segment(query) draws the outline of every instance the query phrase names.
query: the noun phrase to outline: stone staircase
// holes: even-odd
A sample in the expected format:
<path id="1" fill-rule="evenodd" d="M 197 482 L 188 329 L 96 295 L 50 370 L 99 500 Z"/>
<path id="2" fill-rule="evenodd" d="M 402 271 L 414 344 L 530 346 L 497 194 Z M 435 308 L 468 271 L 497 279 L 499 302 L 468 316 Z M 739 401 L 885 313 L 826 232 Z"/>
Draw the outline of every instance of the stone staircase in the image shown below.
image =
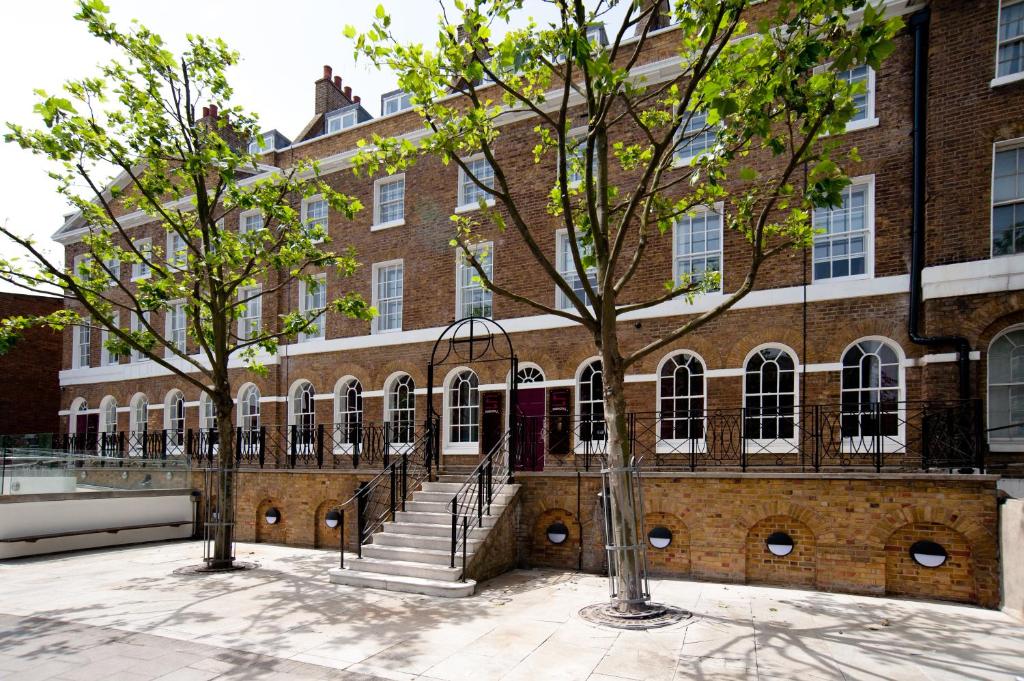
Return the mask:
<path id="1" fill-rule="evenodd" d="M 362 547 L 362 558 L 346 558 L 346 567 L 329 570 L 329 576 L 333 583 L 453 598 L 472 595 L 477 583 L 472 580 L 462 581 L 462 564 L 461 547 L 456 559 L 456 567 L 450 567 L 452 515 L 446 507 L 465 481 L 465 474 L 449 474 L 440 475 L 437 482 L 425 482 L 406 504 L 406 510 L 396 512 L 396 521 L 384 523 L 382 530 L 374 534 L 371 542 Z M 470 529 L 466 549 L 468 564 L 519 489 L 518 484 L 505 485 L 493 498 L 490 515 L 483 515 L 483 527 L 474 528 L 475 515 L 470 521 Z"/>

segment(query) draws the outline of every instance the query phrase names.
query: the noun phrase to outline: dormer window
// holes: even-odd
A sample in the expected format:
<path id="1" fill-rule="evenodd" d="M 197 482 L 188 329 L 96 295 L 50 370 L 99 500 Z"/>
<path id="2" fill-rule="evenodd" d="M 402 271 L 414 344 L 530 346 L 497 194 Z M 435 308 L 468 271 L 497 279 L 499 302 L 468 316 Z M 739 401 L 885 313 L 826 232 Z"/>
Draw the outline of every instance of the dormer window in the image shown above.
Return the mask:
<path id="1" fill-rule="evenodd" d="M 400 90 L 382 95 L 382 105 L 381 107 L 382 115 L 387 115 L 411 108 L 411 94 Z"/>
<path id="2" fill-rule="evenodd" d="M 255 138 L 250 141 L 248 147 L 248 152 L 251 154 L 258 154 L 267 152 L 275 149 L 274 138 L 273 133 L 266 133 L 261 136 Z"/>
<path id="3" fill-rule="evenodd" d="M 340 110 L 327 114 L 326 119 L 325 128 L 326 134 L 334 133 L 353 126 L 358 122 L 358 111 L 356 107 Z"/>
<path id="4" fill-rule="evenodd" d="M 603 22 L 598 24 L 592 24 L 587 26 L 586 35 L 588 42 L 597 44 L 601 46 L 607 46 L 608 40 Z"/>

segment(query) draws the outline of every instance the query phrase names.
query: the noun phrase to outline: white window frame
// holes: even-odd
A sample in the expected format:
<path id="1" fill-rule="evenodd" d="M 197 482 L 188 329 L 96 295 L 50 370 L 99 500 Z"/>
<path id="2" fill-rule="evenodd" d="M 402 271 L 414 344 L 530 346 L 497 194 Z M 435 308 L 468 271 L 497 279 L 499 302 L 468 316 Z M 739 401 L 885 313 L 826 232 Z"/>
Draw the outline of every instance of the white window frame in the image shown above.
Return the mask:
<path id="1" fill-rule="evenodd" d="M 250 382 L 243 385 L 238 391 L 237 404 L 237 426 L 247 432 L 258 431 L 261 424 L 261 406 L 262 396 L 259 389 L 255 384 Z M 255 413 L 247 411 L 249 399 L 252 391 L 255 391 L 256 397 L 254 401 L 255 407 Z M 255 424 L 251 422 L 255 418 Z"/>
<path id="2" fill-rule="evenodd" d="M 1002 76 L 998 75 L 1000 50 L 1002 43 L 1000 39 L 999 32 L 1001 24 L 1003 10 L 1005 6 L 1010 6 L 1024 2 L 1024 0 L 1000 0 L 998 4 L 995 41 L 996 48 L 994 58 L 994 77 L 990 82 L 990 87 L 994 88 L 1011 83 L 1024 80 L 1024 70 L 1011 73 Z M 1024 37 L 1012 39 L 1015 41 L 1024 41 Z"/>
<path id="3" fill-rule="evenodd" d="M 257 210 L 248 210 L 239 214 L 239 223 L 238 228 L 239 234 L 246 234 L 258 231 L 264 229 L 264 223 L 261 211 Z M 260 227 L 251 229 L 247 227 L 247 220 L 252 217 L 260 217 Z"/>
<path id="4" fill-rule="evenodd" d="M 92 344 L 91 341 L 92 330 L 90 326 L 91 320 L 89 317 L 84 317 L 80 323 L 73 326 L 72 369 L 89 368 Z"/>
<path id="5" fill-rule="evenodd" d="M 707 115 L 707 111 L 695 111 L 693 112 L 685 112 L 684 117 L 678 130 L 675 139 L 675 146 L 673 150 L 673 167 L 681 167 L 693 165 L 696 161 L 710 153 L 707 149 L 694 153 L 683 154 L 680 149 L 687 137 L 685 130 L 687 120 L 692 120 L 692 116 Z M 704 125 L 709 128 L 690 135 L 689 139 L 695 138 L 699 135 L 714 133 L 717 138 L 717 132 L 722 126 L 721 122 L 715 125 L 711 126 Z"/>
<path id="6" fill-rule="evenodd" d="M 332 134 L 337 133 L 354 126 L 358 124 L 358 106 L 353 105 L 344 109 L 338 110 L 328 113 L 325 117 L 324 129 L 326 134 Z"/>
<path id="7" fill-rule="evenodd" d="M 986 404 L 986 424 L 992 428 L 992 391 L 993 385 L 992 380 L 991 357 L 992 349 L 996 342 L 1009 334 L 1024 330 L 1024 324 L 1015 324 L 1007 327 L 995 335 L 988 345 L 986 359 L 986 377 L 985 382 L 986 390 L 985 394 Z M 988 432 L 988 442 L 990 450 L 994 452 L 1019 452 L 1024 450 L 1024 436 L 1015 437 L 1003 435 L 997 430 Z M 1015 383 L 999 383 L 998 386 L 1009 386 Z M 1004 432 L 1013 432 L 1008 429 Z"/>
<path id="8" fill-rule="evenodd" d="M 571 249 L 568 245 L 568 228 L 557 229 L 555 235 L 556 246 L 555 261 L 556 269 L 564 280 L 570 276 L 574 277 L 578 275 L 572 257 Z M 555 289 L 555 300 L 557 309 L 573 311 L 576 309 L 564 292 L 556 284 Z M 588 299 L 584 302 L 588 308 L 593 308 L 593 301 Z M 599 287 L 596 281 L 591 286 L 599 291 Z M 595 277 L 597 268 L 593 268 Z M 583 297 L 587 298 L 584 292 Z M 565 252 L 563 257 L 563 248 Z"/>
<path id="9" fill-rule="evenodd" d="M 465 194 L 465 189 L 467 184 L 471 184 L 474 189 L 479 190 L 460 165 L 458 171 L 457 204 L 455 209 L 455 213 L 471 212 L 480 208 L 478 200 L 468 200 Z M 485 159 L 484 155 L 480 153 L 462 159 L 464 163 L 470 164 Z M 496 205 L 494 196 L 484 193 L 485 205 L 489 207 Z M 494 179 L 492 165 L 492 189 Z"/>
<path id="10" fill-rule="evenodd" d="M 147 279 L 152 275 L 152 269 L 148 262 L 132 262 L 132 281 Z M 149 237 L 133 241 L 133 247 L 140 253 L 146 261 L 152 261 L 152 241 Z"/>
<path id="11" fill-rule="evenodd" d="M 110 337 L 110 331 L 104 327 L 101 332 L 100 366 L 115 366 L 120 364 L 120 356 L 112 353 L 107 349 L 106 344 Z M 115 312 L 111 317 L 112 325 L 119 328 L 120 321 L 120 314 Z"/>
<path id="12" fill-rule="evenodd" d="M 592 356 L 585 360 L 578 366 L 573 379 L 574 404 L 575 416 L 571 427 L 573 431 L 572 435 L 573 447 L 574 452 L 578 454 L 585 453 L 589 447 L 593 447 L 600 453 L 605 445 L 595 445 L 591 443 L 607 443 L 607 422 L 604 418 L 604 410 L 603 399 L 594 400 L 592 396 L 588 403 L 602 402 L 602 421 L 593 420 L 588 423 L 604 423 L 604 437 L 584 439 L 582 435 L 583 418 L 581 381 L 583 374 L 592 364 L 596 362 L 601 364 L 600 370 L 603 384 L 603 363 L 599 356 Z"/>
<path id="13" fill-rule="evenodd" d="M 707 451 L 705 446 L 707 430 L 708 388 L 707 364 L 701 355 L 690 349 L 681 349 L 670 352 L 663 357 L 657 366 L 655 375 L 656 393 L 655 412 L 658 416 L 658 421 L 656 427 L 657 449 L 658 453 L 689 453 L 690 444 L 699 452 Z M 702 414 L 700 418 L 704 437 L 683 439 L 677 438 L 661 438 L 661 426 L 665 413 L 661 406 L 663 397 L 667 398 L 662 392 L 662 372 L 668 362 L 680 356 L 687 356 L 700 365 L 702 373 L 702 382 L 700 398 L 703 402 Z M 683 399 L 692 400 L 697 398 L 691 395 L 685 398 L 678 398 L 673 396 L 673 399 Z M 674 422 L 677 417 L 671 417 Z"/>
<path id="14" fill-rule="evenodd" d="M 168 342 L 168 346 L 172 346 L 183 354 L 187 354 L 188 341 L 187 338 L 187 317 L 184 300 L 181 299 L 168 302 L 165 314 L 165 338 Z M 165 347 L 165 357 L 173 357 L 176 355 L 170 347 Z M 182 325 L 180 330 L 176 330 L 173 324 L 175 320 L 179 315 Z M 173 336 L 177 331 L 182 336 L 180 345 Z"/>
<path id="15" fill-rule="evenodd" d="M 380 299 L 379 296 L 379 278 L 381 270 L 396 266 L 401 266 L 402 270 L 402 293 L 398 298 L 401 308 L 398 318 L 399 322 L 397 328 L 388 328 L 384 329 L 380 328 L 380 319 L 383 317 L 379 314 L 374 317 L 371 323 L 371 334 L 380 334 L 398 332 L 402 331 L 404 320 L 404 292 L 405 288 L 404 273 L 404 260 L 399 259 L 373 263 L 372 270 L 372 280 L 371 305 L 379 310 Z"/>
<path id="16" fill-rule="evenodd" d="M 301 203 L 301 220 L 303 229 L 308 231 L 308 224 L 311 219 L 308 216 L 308 210 L 311 203 L 323 202 L 325 210 L 324 215 L 322 219 L 325 238 L 315 239 L 313 243 L 322 243 L 329 232 L 330 225 L 329 220 L 330 206 L 320 193 L 303 199 Z M 322 218 L 312 218 L 312 220 L 319 221 Z"/>
<path id="17" fill-rule="evenodd" d="M 406 179 L 405 173 L 400 173 L 377 179 L 374 183 L 374 223 L 371 227 L 371 231 L 383 230 L 389 228 L 401 226 L 405 224 L 405 213 Z M 381 215 L 382 209 L 381 192 L 384 186 L 398 183 L 402 182 L 402 195 L 401 200 L 402 206 L 401 217 L 387 221 L 382 221 Z"/>
<path id="18" fill-rule="evenodd" d="M 238 318 L 237 336 L 241 340 L 250 340 L 262 332 L 262 288 L 260 284 L 239 288 L 239 298 L 242 300 L 256 294 L 252 299 L 240 304 L 241 308 Z"/>
<path id="19" fill-rule="evenodd" d="M 840 411 L 842 411 L 842 398 L 843 394 L 852 390 L 865 390 L 862 388 L 854 389 L 843 386 L 843 370 L 845 366 L 843 361 L 847 353 L 856 346 L 863 342 L 874 341 L 888 345 L 895 351 L 898 368 L 897 408 L 896 415 L 898 426 L 897 435 L 882 435 L 882 452 L 887 453 L 897 453 L 904 452 L 906 448 L 906 393 L 905 354 L 901 345 L 893 339 L 882 336 L 866 336 L 857 339 L 847 345 L 840 354 L 839 358 L 840 372 Z M 871 442 L 875 437 L 860 435 L 856 437 L 842 437 L 842 452 L 871 452 Z"/>
<path id="20" fill-rule="evenodd" d="M 744 437 L 744 441 L 747 442 L 747 453 L 784 453 L 797 451 L 800 439 L 800 376 L 803 370 L 799 360 L 799 355 L 789 346 L 779 343 L 770 342 L 761 344 L 750 350 L 744 359 L 741 366 L 741 375 L 742 387 L 741 402 L 745 415 L 748 395 L 746 378 L 748 362 L 757 354 L 766 349 L 773 349 L 789 355 L 793 363 L 793 413 L 792 418 L 793 438 L 786 438 L 781 436 L 769 439 Z M 746 428 L 745 422 L 741 424 L 741 430 Z M 760 391 L 759 395 L 767 394 Z M 763 421 L 763 416 L 757 417 Z M 784 417 L 776 416 L 778 420 Z"/>
<path id="21" fill-rule="evenodd" d="M 866 240 L 865 249 L 865 271 L 861 274 L 825 278 L 819 279 L 815 277 L 814 272 L 815 259 L 814 254 L 814 243 L 811 247 L 810 263 L 812 284 L 820 285 L 838 281 L 842 282 L 847 281 L 873 279 L 875 275 L 875 239 L 876 235 L 875 212 L 875 174 L 851 178 L 851 184 L 842 191 L 850 191 L 862 185 L 866 187 L 865 212 L 865 223 L 864 232 Z M 815 233 L 814 240 L 820 235 Z M 811 219 L 813 227 L 813 209 Z"/>
<path id="22" fill-rule="evenodd" d="M 443 382 L 443 408 L 444 454 L 479 454 L 481 431 L 480 416 L 481 412 L 480 385 L 479 376 L 470 368 L 463 366 L 459 366 L 450 371 Z M 476 384 L 475 388 L 471 387 L 470 404 L 455 406 L 452 393 L 454 383 L 467 373 L 472 375 L 469 380 L 475 379 Z M 454 409 L 464 410 L 476 415 L 476 424 L 462 424 L 455 426 L 452 418 Z M 468 429 L 471 435 L 475 430 L 476 440 L 472 441 L 454 441 L 452 430 L 456 427 L 463 429 Z M 475 394 L 475 405 L 473 402 Z"/>
<path id="23" fill-rule="evenodd" d="M 99 412 L 98 433 L 116 433 L 118 424 L 117 421 L 117 415 L 118 411 L 116 399 L 112 395 L 107 395 L 100 401 Z"/>
<path id="24" fill-rule="evenodd" d="M 411 412 L 409 423 L 411 429 L 409 442 L 401 442 L 392 437 L 388 437 L 392 451 L 401 451 L 408 448 L 416 439 L 416 390 L 415 379 L 405 371 L 399 371 L 390 375 L 384 384 L 383 414 L 386 427 L 393 428 L 391 416 L 393 411 L 391 403 L 391 396 L 394 385 L 404 377 L 408 376 L 411 387 L 412 405 L 411 409 L 400 409 L 404 412 Z"/>
<path id="25" fill-rule="evenodd" d="M 384 116 L 395 114 L 412 108 L 411 99 L 411 93 L 400 91 L 382 97 L 381 115 Z M 398 101 L 398 105 L 393 112 L 387 112 L 388 103 L 393 101 Z M 405 100 L 405 106 L 402 105 Z"/>
<path id="26" fill-rule="evenodd" d="M 842 73 L 864 66 L 867 70 L 865 98 L 866 96 L 864 118 L 857 120 L 848 121 L 845 128 L 845 132 L 851 132 L 876 127 L 880 124 L 877 117 L 876 108 L 877 75 L 875 70 L 868 64 L 856 64 Z M 815 73 L 821 73 L 832 68 L 832 64 L 828 63 L 814 69 Z"/>
<path id="27" fill-rule="evenodd" d="M 188 247 L 183 237 L 175 231 L 172 230 L 167 233 L 165 258 L 170 269 L 175 270 L 181 270 L 187 268 Z M 181 249 L 177 248 L 177 243 L 180 239 Z"/>
<path id="28" fill-rule="evenodd" d="M 129 454 L 135 456 L 141 455 L 145 450 L 144 435 L 148 434 L 148 420 L 149 404 L 148 397 L 143 393 L 136 393 L 132 398 L 129 404 L 129 431 L 131 435 L 129 439 Z"/>
<path id="29" fill-rule="evenodd" d="M 682 258 L 689 259 L 702 258 L 706 259 L 714 253 L 713 251 L 694 252 L 684 256 L 678 255 L 679 243 L 679 227 L 682 220 L 713 213 L 719 216 L 719 247 L 718 252 L 719 268 L 718 272 L 720 282 L 717 290 L 707 292 L 720 294 L 724 292 L 724 202 L 717 202 L 712 207 L 700 206 L 691 211 L 694 215 L 681 215 L 673 220 L 672 233 L 672 260 L 673 284 L 679 287 L 681 273 L 678 262 Z"/>
<path id="30" fill-rule="evenodd" d="M 318 282 L 318 287 L 322 293 L 324 302 L 324 308 L 313 324 L 317 327 L 317 331 L 313 333 L 306 331 L 300 332 L 298 342 L 304 342 L 322 340 L 326 339 L 326 318 L 327 288 L 326 273 L 322 273 L 312 278 Z M 308 285 L 306 281 L 300 281 L 299 286 L 299 312 L 305 314 L 314 308 L 308 307 L 309 303 L 307 299 L 308 289 Z"/>
<path id="31" fill-rule="evenodd" d="M 463 286 L 463 274 L 469 272 L 471 276 L 476 276 L 476 271 L 470 264 L 460 247 L 456 254 L 456 317 L 460 319 L 469 316 L 464 308 L 466 303 L 465 294 L 470 290 L 478 290 L 482 291 L 490 309 L 490 314 L 485 317 L 494 319 L 493 292 L 484 288 L 481 281 L 473 282 L 473 286 Z M 481 253 L 486 253 L 488 261 L 482 264 L 485 270 L 489 270 L 488 275 L 493 282 L 493 264 L 494 258 L 493 241 L 472 245 L 471 250 L 475 257 L 479 258 Z"/>
<path id="32" fill-rule="evenodd" d="M 995 179 L 996 155 L 1001 152 L 1020 149 L 1024 151 L 1024 136 L 1008 140 L 1004 140 L 994 143 L 991 157 L 989 214 L 990 218 L 990 229 L 989 236 L 990 258 L 1008 257 L 1024 253 L 996 254 L 994 248 L 994 219 L 995 207 L 1019 204 L 1024 205 L 1024 199 L 1018 200 L 1003 201 L 997 205 L 995 201 Z"/>
<path id="33" fill-rule="evenodd" d="M 142 323 L 143 318 L 148 324 L 150 319 L 150 312 L 146 311 L 142 314 L 141 319 L 138 313 L 134 311 L 130 313 L 130 331 L 137 332 L 142 332 L 145 330 Z M 147 361 L 151 361 L 151 358 L 147 356 L 137 349 L 132 348 L 129 360 L 133 363 Z"/>
<path id="34" fill-rule="evenodd" d="M 186 405 L 184 395 L 180 390 L 172 389 L 166 395 L 164 401 L 164 429 L 168 431 L 166 439 L 168 453 L 174 455 L 183 454 L 185 446 L 185 436 L 187 420 Z M 180 431 L 176 427 L 177 416 L 173 413 L 173 406 L 177 401 L 179 397 L 181 401 Z M 174 433 L 180 433 L 180 441 L 176 441 Z"/>
<path id="35" fill-rule="evenodd" d="M 364 421 L 364 403 L 362 383 L 355 377 L 347 374 L 337 381 L 334 391 L 333 410 L 333 430 L 331 439 L 334 454 L 352 454 L 355 450 L 357 442 L 361 444 L 362 432 L 362 425 Z M 353 382 L 357 389 L 357 404 L 354 409 L 348 402 L 348 392 Z M 354 428 L 354 442 L 349 438 L 348 431 L 350 427 Z"/>

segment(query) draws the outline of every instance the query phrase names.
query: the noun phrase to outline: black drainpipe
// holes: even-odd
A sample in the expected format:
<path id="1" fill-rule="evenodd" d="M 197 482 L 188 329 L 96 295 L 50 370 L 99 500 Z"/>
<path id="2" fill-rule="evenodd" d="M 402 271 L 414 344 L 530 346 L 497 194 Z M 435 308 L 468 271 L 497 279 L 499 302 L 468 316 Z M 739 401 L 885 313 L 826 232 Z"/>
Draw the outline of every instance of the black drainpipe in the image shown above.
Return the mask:
<path id="1" fill-rule="evenodd" d="M 914 40 L 913 97 L 913 200 L 910 285 L 910 300 L 908 322 L 908 335 L 913 343 L 931 347 L 955 345 L 959 370 L 959 393 L 962 400 L 970 397 L 970 385 L 969 364 L 971 347 L 967 338 L 955 335 L 923 336 L 919 330 L 922 301 L 922 272 L 924 265 L 925 243 L 926 134 L 927 66 L 929 43 L 928 32 L 931 8 L 926 7 L 911 16 L 909 23 Z"/>

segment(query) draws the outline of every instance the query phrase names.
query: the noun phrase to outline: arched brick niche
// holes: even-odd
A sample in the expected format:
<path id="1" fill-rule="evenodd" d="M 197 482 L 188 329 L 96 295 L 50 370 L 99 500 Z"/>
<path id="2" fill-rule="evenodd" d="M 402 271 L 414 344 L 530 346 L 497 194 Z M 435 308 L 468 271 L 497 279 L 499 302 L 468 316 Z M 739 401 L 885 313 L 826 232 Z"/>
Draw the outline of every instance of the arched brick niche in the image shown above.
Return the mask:
<path id="1" fill-rule="evenodd" d="M 746 564 L 746 582 L 755 582 L 813 587 L 816 583 L 817 573 L 817 543 L 814 533 L 802 522 L 786 515 L 774 515 L 762 519 L 753 525 L 748 531 L 745 544 Z M 793 542 L 793 549 L 788 555 L 778 556 L 769 551 L 767 543 L 769 536 L 778 531 L 789 535 Z"/>
<path id="2" fill-rule="evenodd" d="M 555 567 L 569 569 L 575 569 L 578 565 L 580 545 L 580 529 L 575 514 L 562 508 L 550 508 L 540 514 L 534 524 L 531 535 L 532 549 L 531 556 L 533 565 L 540 567 Z M 568 534 L 565 540 L 559 544 L 552 543 L 548 537 L 548 529 L 557 522 L 565 526 Z"/>
<path id="3" fill-rule="evenodd" d="M 647 562 L 650 573 L 655 575 L 678 576 L 690 575 L 690 537 L 688 529 L 681 519 L 673 514 L 661 512 L 650 512 L 645 515 L 645 534 Z M 666 528 L 671 534 L 671 540 L 668 546 L 664 548 L 656 548 L 649 540 L 647 535 L 654 529 L 659 527 Z"/>
<path id="4" fill-rule="evenodd" d="M 255 542 L 260 543 L 272 543 L 283 544 L 287 543 L 288 512 L 278 500 L 270 498 L 262 501 L 258 505 L 255 520 Z M 275 507 L 280 513 L 280 518 L 273 525 L 266 523 L 266 512 Z"/>
<path id="5" fill-rule="evenodd" d="M 931 522 L 916 522 L 899 527 L 889 537 L 885 545 L 885 590 L 887 594 L 909 596 L 919 598 L 951 600 L 966 602 L 978 602 L 978 596 L 971 547 L 968 541 L 962 534 L 943 524 Z M 911 557 L 910 549 L 916 542 L 925 540 L 937 543 L 945 550 L 948 557 L 940 567 L 926 567 L 919 564 Z"/>
<path id="6" fill-rule="evenodd" d="M 327 512 L 339 505 L 339 501 L 335 499 L 330 499 L 324 501 L 318 505 L 312 519 L 313 525 L 314 547 L 324 549 L 338 549 L 340 537 L 340 527 L 330 528 L 325 524 Z"/>

